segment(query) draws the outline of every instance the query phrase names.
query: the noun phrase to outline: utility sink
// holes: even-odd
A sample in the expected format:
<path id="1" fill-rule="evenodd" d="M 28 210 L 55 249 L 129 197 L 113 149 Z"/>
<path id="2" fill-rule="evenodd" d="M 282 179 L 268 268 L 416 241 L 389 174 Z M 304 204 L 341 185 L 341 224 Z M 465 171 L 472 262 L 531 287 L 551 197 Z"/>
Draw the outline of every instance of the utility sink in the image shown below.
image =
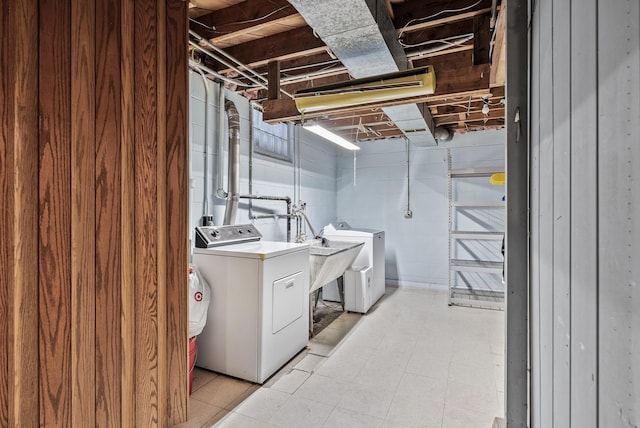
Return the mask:
<path id="1" fill-rule="evenodd" d="M 316 290 L 330 282 L 342 276 L 347 268 L 351 266 L 364 244 L 364 242 L 348 242 L 323 239 L 315 239 L 310 245 L 310 293 Z"/>

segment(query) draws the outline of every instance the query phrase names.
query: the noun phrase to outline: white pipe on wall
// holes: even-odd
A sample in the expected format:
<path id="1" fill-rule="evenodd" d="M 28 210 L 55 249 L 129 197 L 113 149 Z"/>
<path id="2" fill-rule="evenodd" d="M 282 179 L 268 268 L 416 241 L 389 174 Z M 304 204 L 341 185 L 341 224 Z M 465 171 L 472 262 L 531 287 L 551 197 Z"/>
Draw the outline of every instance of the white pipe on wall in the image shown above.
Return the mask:
<path id="1" fill-rule="evenodd" d="M 205 91 L 204 128 L 205 137 L 204 140 L 204 182 L 203 201 L 202 224 L 207 225 L 210 221 L 211 216 L 209 212 L 208 195 L 208 162 L 209 132 L 209 109 L 210 89 L 209 82 L 204 73 L 197 65 L 197 64 L 190 60 L 189 65 L 192 70 L 199 74 L 203 82 Z"/>

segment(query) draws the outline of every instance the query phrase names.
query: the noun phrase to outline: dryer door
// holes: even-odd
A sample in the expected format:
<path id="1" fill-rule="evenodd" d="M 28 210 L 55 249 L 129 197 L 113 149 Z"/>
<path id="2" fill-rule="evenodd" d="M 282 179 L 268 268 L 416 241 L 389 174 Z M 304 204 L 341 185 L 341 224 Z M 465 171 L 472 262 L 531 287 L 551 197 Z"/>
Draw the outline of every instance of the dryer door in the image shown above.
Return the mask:
<path id="1" fill-rule="evenodd" d="M 272 333 L 275 334 L 299 318 L 303 315 L 304 295 L 305 292 L 302 272 L 298 272 L 284 278 L 274 281 L 272 289 Z"/>

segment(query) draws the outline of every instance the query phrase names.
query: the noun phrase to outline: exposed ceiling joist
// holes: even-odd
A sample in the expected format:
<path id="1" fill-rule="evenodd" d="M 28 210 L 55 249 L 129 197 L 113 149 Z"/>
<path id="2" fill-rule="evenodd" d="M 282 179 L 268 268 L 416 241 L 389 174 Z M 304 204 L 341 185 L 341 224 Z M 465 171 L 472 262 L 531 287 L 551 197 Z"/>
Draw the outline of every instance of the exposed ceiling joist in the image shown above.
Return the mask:
<path id="1" fill-rule="evenodd" d="M 504 1 L 498 0 L 498 12 L 495 35 L 487 31 L 479 35 L 478 24 L 491 11 L 491 0 L 325 0 L 318 2 L 306 0 L 219 0 L 191 0 L 190 18 L 216 28 L 205 34 L 204 26 L 191 21 L 191 28 L 263 76 L 267 78 L 267 63 L 278 60 L 280 68 L 279 85 L 287 92 L 351 80 L 361 75 L 346 72 L 346 64 L 334 55 L 320 38 L 322 31 L 314 32 L 291 3 L 302 2 L 315 9 L 320 4 L 333 4 L 337 17 L 330 19 L 326 13 L 320 17 L 321 26 L 351 21 L 362 28 L 364 21 L 353 17 L 349 8 L 356 3 L 366 3 L 376 25 L 380 16 L 386 21 L 384 44 L 400 43 L 403 53 L 412 68 L 432 65 L 436 75 L 436 93 L 429 96 L 400 100 L 387 104 L 377 104 L 320 112 L 316 115 L 306 114 L 305 120 L 314 117 L 322 118 L 328 127 L 362 141 L 400 134 L 399 128 L 388 127 L 389 118 L 381 109 L 411 103 L 427 103 L 421 109 L 435 125 L 444 125 L 453 130 L 464 131 L 504 127 L 504 121 L 499 103 L 504 96 Z M 291 111 L 292 100 L 262 101 L 268 99 L 266 90 L 225 84 L 229 87 L 262 104 L 266 118 L 275 117 L 272 121 L 301 119 L 297 110 Z M 204 63 L 217 73 L 228 76 L 251 86 L 256 86 L 226 66 L 203 56 Z M 493 36 L 494 42 L 489 60 L 485 54 L 481 65 L 472 66 L 479 53 L 488 50 Z M 489 114 L 483 115 L 483 97 L 491 104 Z M 364 61 L 370 69 L 378 61 Z M 277 79 L 274 71 L 270 79 L 274 83 Z"/>
<path id="2" fill-rule="evenodd" d="M 450 70 L 437 74 L 437 81 L 436 92 L 432 95 L 418 97 L 414 97 L 403 100 L 395 100 L 366 106 L 362 108 L 356 107 L 332 110 L 332 112 L 350 110 L 365 110 L 372 107 L 383 107 L 399 105 L 410 103 L 419 103 L 446 98 L 461 96 L 470 92 L 480 91 L 489 92 L 489 64 L 482 64 L 484 65 L 473 66 Z M 264 109 L 264 120 L 270 122 L 288 120 L 299 120 L 301 116 L 297 110 L 294 102 L 289 99 L 274 101 L 265 101 L 263 105 Z M 314 118 L 319 114 L 313 113 Z M 466 76 L 472 76 L 471 80 Z M 310 113 L 305 116 L 310 116 Z"/>
<path id="3" fill-rule="evenodd" d="M 315 36 L 312 29 L 308 27 L 303 27 L 266 37 L 258 40 L 230 47 L 225 51 L 245 64 L 253 68 L 265 65 L 270 61 L 276 60 L 281 61 L 326 52 L 327 48 L 323 42 Z"/>
<path id="4" fill-rule="evenodd" d="M 499 12 L 496 25 L 496 31 L 495 44 L 493 45 L 492 60 L 490 79 L 490 86 L 505 86 L 506 56 L 506 11 L 507 6 L 505 2 Z"/>
<path id="5" fill-rule="evenodd" d="M 468 19 L 478 14 L 486 13 L 491 11 L 491 0 L 480 0 L 475 2 L 472 0 L 439 0 L 437 1 L 408 1 L 394 5 L 395 16 L 394 23 L 399 32 L 409 32 L 422 30 L 428 28 L 445 25 L 462 20 Z"/>

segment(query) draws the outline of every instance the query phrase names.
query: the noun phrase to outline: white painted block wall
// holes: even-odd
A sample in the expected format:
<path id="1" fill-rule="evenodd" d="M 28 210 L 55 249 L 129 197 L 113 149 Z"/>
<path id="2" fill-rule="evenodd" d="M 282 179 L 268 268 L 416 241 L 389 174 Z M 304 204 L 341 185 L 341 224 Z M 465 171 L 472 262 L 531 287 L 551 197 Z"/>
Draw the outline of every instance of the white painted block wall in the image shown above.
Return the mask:
<path id="1" fill-rule="evenodd" d="M 302 129 L 292 128 L 295 139 L 294 154 L 297 149 L 300 160 L 296 165 L 253 153 L 253 195 L 289 196 L 295 204 L 301 200 L 307 203 L 307 214 L 314 228 L 318 229 L 336 218 L 336 150 L 332 144 Z M 190 72 L 190 142 L 191 146 L 190 171 L 190 230 L 193 237 L 193 229 L 199 224 L 203 213 L 204 197 L 204 86 L 198 73 Z M 214 224 L 222 224 L 225 201 L 215 198 L 216 181 L 216 147 L 218 104 L 218 86 L 212 82 L 211 87 L 214 93 L 210 100 L 210 143 L 208 149 L 208 191 L 209 213 L 214 215 Z M 249 172 L 250 104 L 246 99 L 232 92 L 227 92 L 226 97 L 234 102 L 240 115 L 240 194 L 249 194 Z M 263 236 L 263 240 L 286 241 L 286 220 L 273 218 L 249 220 L 248 200 L 242 199 L 239 205 L 236 223 L 254 223 Z M 253 201 L 254 215 L 286 214 L 286 204 L 282 201 Z M 226 166 L 228 133 L 225 132 L 224 157 Z M 292 239 L 295 239 L 295 220 L 292 224 Z M 224 188 L 227 189 L 225 172 Z"/>
<path id="2" fill-rule="evenodd" d="M 390 140 L 362 143 L 357 155 L 355 188 L 353 174 L 353 154 L 297 127 L 292 131 L 295 135 L 298 168 L 291 164 L 257 154 L 253 158 L 253 193 L 260 195 L 289 196 L 296 203 L 301 200 L 307 203 L 307 213 L 317 233 L 329 222 L 344 220 L 356 227 L 386 230 L 386 272 L 389 284 L 446 287 L 448 279 L 448 224 L 446 148 L 411 148 L 411 201 L 412 219 L 405 219 L 403 215 L 407 202 L 406 159 L 404 140 Z M 190 228 L 192 235 L 203 214 L 204 182 L 204 89 L 200 76 L 192 72 L 190 76 L 190 131 L 191 151 Z M 503 131 L 490 131 L 456 136 L 451 144 L 455 168 L 494 166 L 504 161 Z M 210 100 L 210 140 L 208 160 L 209 212 L 214 215 L 216 224 L 221 224 L 225 203 L 213 196 L 215 189 L 218 86 L 212 83 L 214 95 Z M 241 118 L 240 193 L 249 193 L 249 101 L 229 91 L 226 96 L 235 102 Z M 286 241 L 286 220 L 270 218 L 253 221 L 266 240 Z M 277 201 L 254 201 L 254 214 L 285 213 L 286 203 Z M 247 200 L 241 200 L 236 223 L 249 223 Z M 490 192 L 486 197 L 502 197 L 490 186 L 474 186 L 472 192 Z M 295 221 L 291 231 L 295 237 Z M 299 186 L 293 184 L 299 180 Z"/>
<path id="3" fill-rule="evenodd" d="M 405 140 L 384 140 L 360 144 L 362 148 L 356 155 L 356 172 L 354 180 L 354 163 L 352 153 L 338 153 L 338 171 L 337 218 L 355 227 L 384 230 L 386 234 L 386 275 L 388 285 L 446 288 L 448 281 L 448 237 L 447 148 L 423 148 L 412 145 L 410 149 L 410 208 L 413 214 L 411 219 L 403 217 L 407 206 L 407 154 Z M 450 144 L 454 168 L 478 167 L 504 165 L 504 131 L 484 131 L 455 136 Z M 471 185 L 478 199 L 493 199 L 502 197 L 504 188 L 491 186 L 487 181 L 486 185 Z"/>

